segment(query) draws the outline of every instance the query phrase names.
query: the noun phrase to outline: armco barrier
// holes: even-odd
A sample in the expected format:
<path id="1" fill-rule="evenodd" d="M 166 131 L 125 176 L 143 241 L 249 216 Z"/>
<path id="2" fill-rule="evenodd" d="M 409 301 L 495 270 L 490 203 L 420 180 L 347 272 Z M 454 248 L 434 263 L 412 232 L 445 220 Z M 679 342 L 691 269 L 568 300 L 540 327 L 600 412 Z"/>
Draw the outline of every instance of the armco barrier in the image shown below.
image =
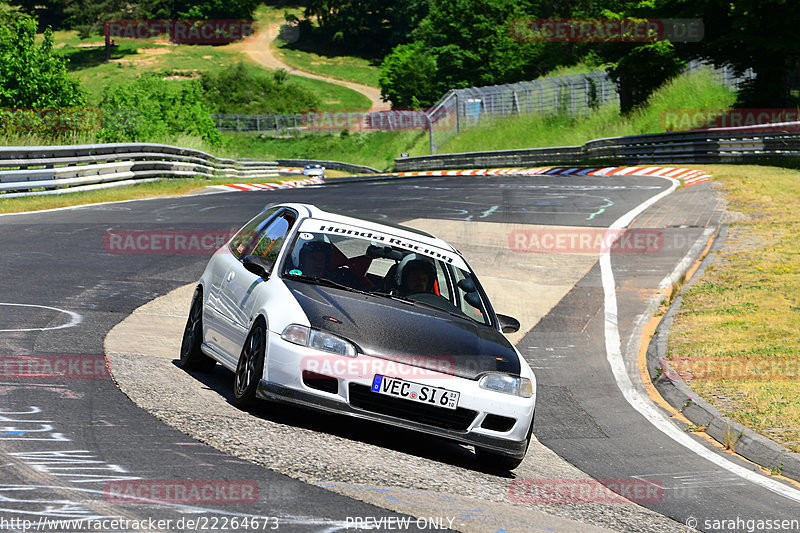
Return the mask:
<path id="1" fill-rule="evenodd" d="M 221 177 L 235 179 L 272 177 L 277 176 L 277 161 L 254 161 L 219 158 L 198 150 L 153 143 L 118 143 L 109 144 L 62 146 L 14 147 L 0 147 L 0 191 L 27 191 L 40 188 L 51 189 L 126 180 L 162 177 L 192 177 L 197 176 L 209 178 Z"/>
<path id="2" fill-rule="evenodd" d="M 448 154 L 399 158 L 395 159 L 395 171 L 410 171 L 440 169 L 455 169 L 548 164 L 577 166 L 607 163 L 617 165 L 736 163 L 800 157 L 800 122 L 746 127 L 713 129 L 617 137 L 593 140 L 581 146 L 576 146 Z"/>

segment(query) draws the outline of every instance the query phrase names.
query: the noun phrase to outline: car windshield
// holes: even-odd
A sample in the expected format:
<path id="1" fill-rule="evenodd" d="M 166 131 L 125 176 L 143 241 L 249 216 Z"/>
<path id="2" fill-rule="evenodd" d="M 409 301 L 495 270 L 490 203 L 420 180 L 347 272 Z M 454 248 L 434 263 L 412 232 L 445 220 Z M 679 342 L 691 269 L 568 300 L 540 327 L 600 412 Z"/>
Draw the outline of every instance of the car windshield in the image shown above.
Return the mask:
<path id="1" fill-rule="evenodd" d="M 320 231 L 305 231 L 301 228 L 284 261 L 281 271 L 282 277 L 307 282 L 339 287 L 347 290 L 367 292 L 380 296 L 403 300 L 409 304 L 430 307 L 485 325 L 491 324 L 487 303 L 469 268 L 457 254 L 404 239 L 396 239 L 389 245 L 380 233 L 359 232 L 363 235 L 343 234 Z"/>

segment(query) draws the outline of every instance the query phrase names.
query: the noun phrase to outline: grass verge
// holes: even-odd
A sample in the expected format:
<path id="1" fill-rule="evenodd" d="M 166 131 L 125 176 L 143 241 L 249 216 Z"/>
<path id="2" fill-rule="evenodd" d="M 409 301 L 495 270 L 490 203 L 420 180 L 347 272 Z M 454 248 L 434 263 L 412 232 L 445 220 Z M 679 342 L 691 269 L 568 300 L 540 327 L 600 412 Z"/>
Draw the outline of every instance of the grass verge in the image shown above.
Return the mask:
<path id="1" fill-rule="evenodd" d="M 736 221 L 731 223 L 729 235 L 712 264 L 695 284 L 685 292 L 682 306 L 674 322 L 669 338 L 668 356 L 681 371 L 690 386 L 727 416 L 781 443 L 796 452 L 800 451 L 800 293 L 800 171 L 773 167 L 714 165 L 699 167 L 710 171 L 722 186 Z"/>
<path id="2" fill-rule="evenodd" d="M 606 106 L 594 111 L 587 116 L 552 115 L 546 116 L 536 114 L 482 121 L 480 125 L 467 129 L 440 146 L 439 153 L 452 153 L 476 151 L 581 145 L 590 140 L 608 137 L 660 132 L 665 131 L 663 118 L 665 113 L 679 110 L 722 109 L 730 107 L 735 101 L 735 94 L 718 82 L 708 70 L 700 70 L 674 79 L 656 91 L 645 106 L 625 116 L 620 116 L 618 106 Z M 430 153 L 428 138 L 424 137 L 410 151 L 411 155 L 426 155 Z"/>
<path id="3" fill-rule="evenodd" d="M 3 199 L 0 194 L 0 213 L 8 213 L 43 210 L 80 205 L 150 198 L 184 195 L 200 191 L 207 186 L 225 184 L 236 182 L 247 182 L 247 180 L 187 178 L 185 179 L 166 179 L 159 181 L 88 191 L 51 195 Z M 260 183 L 280 182 L 291 178 L 282 177 L 251 180 Z"/>
<path id="4" fill-rule="evenodd" d="M 348 135 L 332 135 L 306 136 L 295 138 L 286 138 L 260 137 L 256 135 L 226 135 L 224 143 L 227 152 L 235 152 L 241 156 L 263 160 L 271 160 L 279 158 L 292 159 L 296 158 L 309 159 L 336 160 L 356 164 L 366 165 L 380 170 L 391 169 L 394 164 L 394 158 L 398 156 L 421 137 L 426 137 L 424 132 L 407 131 L 389 132 L 352 133 Z"/>

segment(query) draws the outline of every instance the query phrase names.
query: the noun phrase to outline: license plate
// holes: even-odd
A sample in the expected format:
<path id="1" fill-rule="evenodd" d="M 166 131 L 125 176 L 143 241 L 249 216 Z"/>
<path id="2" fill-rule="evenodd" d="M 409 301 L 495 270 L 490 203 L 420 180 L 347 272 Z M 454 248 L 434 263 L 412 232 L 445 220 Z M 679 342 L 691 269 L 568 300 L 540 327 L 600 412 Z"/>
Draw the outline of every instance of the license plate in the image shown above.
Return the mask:
<path id="1" fill-rule="evenodd" d="M 429 405 L 455 410 L 458 404 L 460 393 L 441 388 L 424 385 L 400 379 L 388 377 L 380 375 L 375 375 L 373 381 L 371 389 L 374 392 L 390 396 L 397 397 Z"/>

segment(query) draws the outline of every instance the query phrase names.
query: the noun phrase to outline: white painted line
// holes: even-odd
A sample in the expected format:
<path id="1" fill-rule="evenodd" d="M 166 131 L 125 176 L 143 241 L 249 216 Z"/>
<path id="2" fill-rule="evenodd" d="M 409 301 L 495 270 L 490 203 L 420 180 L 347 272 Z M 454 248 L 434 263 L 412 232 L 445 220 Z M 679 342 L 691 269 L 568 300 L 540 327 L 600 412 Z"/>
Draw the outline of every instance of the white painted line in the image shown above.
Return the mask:
<path id="1" fill-rule="evenodd" d="M 663 416 L 655 407 L 649 398 L 639 393 L 634 387 L 626 370 L 621 350 L 621 343 L 618 325 L 618 309 L 616 297 L 616 288 L 609 250 L 601 254 L 599 259 L 604 297 L 604 318 L 605 340 L 607 358 L 618 387 L 628 403 L 657 429 L 675 441 L 701 457 L 730 472 L 744 479 L 794 501 L 800 502 L 800 491 L 738 465 L 706 448 Z M 627 227 L 633 219 L 646 209 L 676 189 L 679 184 L 677 180 L 667 177 L 671 182 L 670 188 L 652 197 L 618 219 L 609 228 L 610 232 Z"/>
<path id="2" fill-rule="evenodd" d="M 676 266 L 672 273 L 668 275 L 659 283 L 658 288 L 663 289 L 668 288 L 678 282 L 683 272 L 687 270 L 689 265 L 694 261 L 694 259 L 707 242 L 709 237 L 714 233 L 714 228 L 706 228 L 687 253 Z"/>
<path id="3" fill-rule="evenodd" d="M 58 326 L 39 328 L 13 329 L 0 329 L 0 332 L 20 332 L 43 331 L 63 329 L 76 326 L 82 322 L 83 317 L 77 313 L 53 307 L 41 305 L 14 303 L 0 303 L 0 306 L 25 307 L 31 307 L 51 310 L 66 314 L 70 316 L 69 322 Z"/>

